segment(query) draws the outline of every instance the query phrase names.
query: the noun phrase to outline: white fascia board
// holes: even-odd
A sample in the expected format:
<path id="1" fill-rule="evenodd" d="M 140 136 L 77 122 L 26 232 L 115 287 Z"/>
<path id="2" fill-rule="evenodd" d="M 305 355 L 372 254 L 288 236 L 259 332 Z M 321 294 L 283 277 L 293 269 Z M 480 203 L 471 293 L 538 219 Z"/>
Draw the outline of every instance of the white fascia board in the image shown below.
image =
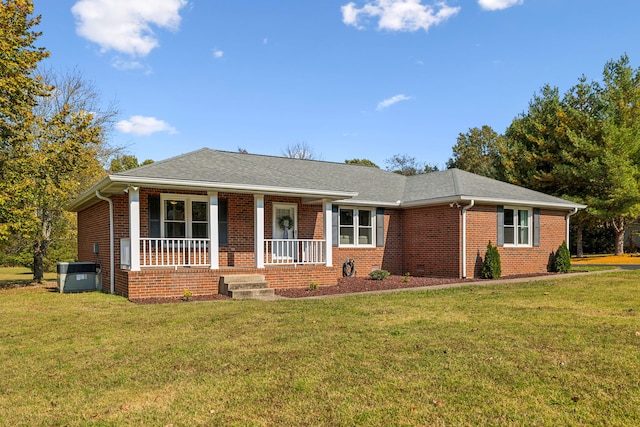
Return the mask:
<path id="1" fill-rule="evenodd" d="M 414 201 L 401 203 L 400 207 L 411 207 L 428 206 L 452 203 L 456 202 L 467 203 L 474 199 L 476 205 L 482 203 L 494 205 L 503 205 L 529 207 L 571 210 L 575 208 L 583 209 L 587 206 L 568 201 L 566 203 L 558 202 L 530 201 L 518 199 L 502 199 L 488 198 L 469 196 L 457 196 L 455 197 L 448 197 Z"/>
<path id="2" fill-rule="evenodd" d="M 112 175 L 110 177 L 112 182 L 135 184 L 141 186 L 147 185 L 157 187 L 194 189 L 217 190 L 231 190 L 235 192 L 266 194 L 287 194 L 305 196 L 311 196 L 337 198 L 347 198 L 356 197 L 358 193 L 354 192 L 323 190 L 289 187 L 279 187 L 255 185 L 248 185 L 233 183 L 217 183 L 201 181 L 196 181 L 176 180 L 156 178 L 140 178 L 136 177 Z"/>
<path id="3" fill-rule="evenodd" d="M 391 202 L 383 202 L 379 201 L 361 200 L 343 199 L 334 201 L 334 204 L 344 206 L 362 206 L 383 207 L 396 208 L 401 206 L 401 201 Z"/>
<path id="4" fill-rule="evenodd" d="M 316 198 L 341 199 L 356 197 L 359 193 L 355 192 L 336 191 L 309 189 L 291 187 L 279 187 L 252 185 L 246 185 L 230 183 L 216 183 L 200 181 L 189 181 L 154 178 L 138 177 L 119 175 L 109 175 L 80 196 L 65 208 L 72 211 L 85 204 L 95 197 L 95 190 L 103 191 L 114 186 L 125 186 L 133 185 L 142 187 L 147 186 L 151 186 L 155 188 L 174 189 L 199 189 L 209 191 L 230 191 L 240 193 L 274 194 Z"/>
<path id="5" fill-rule="evenodd" d="M 95 197 L 95 192 L 103 190 L 106 187 L 111 183 L 110 176 L 107 176 L 79 196 L 63 209 L 68 211 L 72 211 L 85 203 Z"/>

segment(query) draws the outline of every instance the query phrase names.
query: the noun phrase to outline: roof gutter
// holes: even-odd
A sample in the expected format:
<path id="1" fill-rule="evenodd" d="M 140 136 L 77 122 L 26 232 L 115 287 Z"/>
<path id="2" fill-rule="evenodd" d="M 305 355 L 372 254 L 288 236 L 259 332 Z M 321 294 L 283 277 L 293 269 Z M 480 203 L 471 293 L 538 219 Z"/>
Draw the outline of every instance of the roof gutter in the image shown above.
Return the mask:
<path id="1" fill-rule="evenodd" d="M 534 201 L 526 201 L 514 199 L 504 199 L 480 197 L 469 195 L 457 195 L 457 196 L 418 200 L 403 202 L 399 205 L 402 207 L 412 207 L 436 205 L 447 204 L 454 202 L 463 202 L 467 200 L 473 200 L 477 203 L 484 203 L 494 205 L 499 205 L 520 206 L 546 208 L 557 209 L 584 209 L 586 206 L 567 201 L 566 203 L 556 202 Z"/>
<path id="2" fill-rule="evenodd" d="M 261 185 L 233 183 L 198 181 L 137 177 L 120 175 L 109 175 L 110 182 L 144 186 L 145 185 L 157 186 L 178 187 L 224 190 L 233 190 L 248 193 L 273 194 L 294 194 L 302 196 L 315 196 L 327 198 L 349 198 L 356 197 L 359 193 L 348 191 L 339 191 L 323 190 L 288 187 L 281 187 Z"/>
<path id="3" fill-rule="evenodd" d="M 467 279 L 467 258 L 466 256 L 467 252 L 466 248 L 467 244 L 466 233 L 467 224 L 466 219 L 466 215 L 467 211 L 471 209 L 475 204 L 475 199 L 471 199 L 469 204 L 462 208 L 462 278 Z"/>
<path id="4" fill-rule="evenodd" d="M 232 191 L 240 193 L 251 193 L 280 195 L 284 194 L 292 196 L 307 197 L 313 197 L 336 200 L 343 199 L 349 199 L 357 196 L 358 192 L 308 189 L 291 187 L 279 187 L 260 185 L 248 185 L 218 182 L 192 181 L 169 179 L 136 177 L 132 176 L 116 175 L 109 175 L 64 208 L 73 211 L 89 201 L 93 198 L 96 191 L 107 191 L 113 186 L 121 185 L 126 186 L 132 185 L 137 186 L 148 186 L 156 188 L 171 189 L 197 189 L 209 191 Z"/>
<path id="5" fill-rule="evenodd" d="M 565 216 L 566 222 L 565 220 L 566 226 L 566 234 L 565 240 L 567 247 L 569 247 L 570 227 L 570 217 L 576 214 L 577 213 L 579 208 L 576 207 Z"/>
<path id="6" fill-rule="evenodd" d="M 95 194 L 97 198 L 108 202 L 109 206 L 110 220 L 110 265 L 109 269 L 110 273 L 110 293 L 113 294 L 115 293 L 115 287 L 114 264 L 114 212 L 113 201 L 109 198 L 105 197 L 100 194 L 99 190 L 95 190 Z"/>

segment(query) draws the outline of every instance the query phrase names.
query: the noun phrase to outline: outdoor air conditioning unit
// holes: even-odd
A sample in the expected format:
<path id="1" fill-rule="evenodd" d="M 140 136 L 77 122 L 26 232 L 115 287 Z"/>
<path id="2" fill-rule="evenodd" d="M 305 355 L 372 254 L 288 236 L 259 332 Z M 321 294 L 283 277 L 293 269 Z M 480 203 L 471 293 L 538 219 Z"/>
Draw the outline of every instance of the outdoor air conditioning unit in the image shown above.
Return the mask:
<path id="1" fill-rule="evenodd" d="M 61 293 L 93 291 L 101 289 L 102 285 L 101 280 L 101 270 L 99 265 L 94 262 L 61 262 L 57 264 L 58 282 L 58 288 Z"/>

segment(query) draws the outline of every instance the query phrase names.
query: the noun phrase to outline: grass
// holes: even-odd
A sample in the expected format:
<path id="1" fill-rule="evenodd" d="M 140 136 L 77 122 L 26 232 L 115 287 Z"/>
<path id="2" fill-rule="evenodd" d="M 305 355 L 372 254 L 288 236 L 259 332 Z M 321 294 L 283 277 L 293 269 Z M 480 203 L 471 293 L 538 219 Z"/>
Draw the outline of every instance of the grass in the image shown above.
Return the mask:
<path id="1" fill-rule="evenodd" d="M 31 283 L 33 276 L 33 272 L 27 268 L 21 267 L 0 267 L 0 289 L 25 285 Z M 47 272 L 44 276 L 44 280 L 56 280 L 56 272 Z"/>
<path id="2" fill-rule="evenodd" d="M 572 261 L 570 272 L 586 272 L 607 271 L 611 271 L 619 269 L 619 266 L 613 265 L 602 265 L 580 264 L 574 264 Z"/>
<path id="3" fill-rule="evenodd" d="M 606 264 L 640 264 L 640 256 L 637 254 L 625 254 L 621 255 L 593 255 L 580 258 L 572 258 L 571 261 L 572 265 Z"/>
<path id="4" fill-rule="evenodd" d="M 600 425 L 617 426 L 640 425 L 640 305 L 638 272 L 615 272 L 517 284 L 307 300 L 194 302 L 157 305 L 134 305 L 124 299 L 100 293 L 59 294 L 42 287 L 0 290 L 0 425 L 56 426 L 197 425 L 299 425 L 354 426 L 422 425 L 565 426 Z"/>

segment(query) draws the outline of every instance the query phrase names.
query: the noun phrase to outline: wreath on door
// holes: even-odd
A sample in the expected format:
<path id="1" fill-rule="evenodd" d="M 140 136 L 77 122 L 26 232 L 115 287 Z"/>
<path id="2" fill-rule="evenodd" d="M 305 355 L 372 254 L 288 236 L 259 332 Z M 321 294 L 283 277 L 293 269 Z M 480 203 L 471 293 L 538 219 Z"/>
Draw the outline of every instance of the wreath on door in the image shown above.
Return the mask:
<path id="1" fill-rule="evenodd" d="M 278 224 L 281 229 L 286 230 L 290 230 L 292 229 L 294 225 L 294 221 L 292 217 L 288 215 L 284 215 L 278 219 Z"/>

